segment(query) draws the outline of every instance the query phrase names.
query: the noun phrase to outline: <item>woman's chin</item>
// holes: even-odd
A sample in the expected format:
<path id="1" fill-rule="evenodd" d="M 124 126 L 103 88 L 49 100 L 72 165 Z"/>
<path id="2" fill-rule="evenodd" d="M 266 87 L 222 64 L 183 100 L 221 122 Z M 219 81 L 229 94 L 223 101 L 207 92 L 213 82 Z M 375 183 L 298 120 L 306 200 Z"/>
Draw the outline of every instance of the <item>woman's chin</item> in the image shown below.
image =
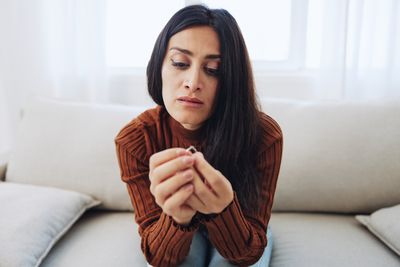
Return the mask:
<path id="1" fill-rule="evenodd" d="M 202 124 L 206 121 L 208 117 L 203 113 L 205 112 L 198 111 L 194 111 L 190 110 L 190 111 L 183 109 L 177 109 L 179 110 L 174 110 L 170 112 L 169 112 L 171 116 L 183 126 L 187 129 L 191 129 L 195 130 L 196 128 L 200 128 Z"/>
<path id="2" fill-rule="evenodd" d="M 199 128 L 200 128 L 204 121 L 204 120 L 193 118 L 194 117 L 189 118 L 187 116 L 183 117 L 179 117 L 174 119 L 179 122 L 185 129 L 191 130 L 195 130 Z"/>
<path id="3" fill-rule="evenodd" d="M 179 123 L 186 129 L 189 130 L 195 130 L 199 129 L 202 125 L 204 123 L 198 122 L 189 121 L 189 122 L 184 121 Z"/>

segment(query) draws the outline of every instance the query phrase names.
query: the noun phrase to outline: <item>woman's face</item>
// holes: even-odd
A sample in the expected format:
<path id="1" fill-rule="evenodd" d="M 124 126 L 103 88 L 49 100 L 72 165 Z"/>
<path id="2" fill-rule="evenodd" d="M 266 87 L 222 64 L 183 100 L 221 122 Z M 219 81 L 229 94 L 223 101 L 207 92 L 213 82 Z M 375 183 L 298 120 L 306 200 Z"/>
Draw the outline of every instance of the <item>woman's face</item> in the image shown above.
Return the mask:
<path id="1" fill-rule="evenodd" d="M 211 116 L 218 85 L 218 79 L 220 60 L 220 46 L 217 33 L 210 27 L 206 26 L 199 26 L 186 29 L 177 33 L 170 38 L 168 46 L 162 67 L 162 95 L 165 106 L 169 114 L 185 128 L 191 130 L 198 129 Z"/>

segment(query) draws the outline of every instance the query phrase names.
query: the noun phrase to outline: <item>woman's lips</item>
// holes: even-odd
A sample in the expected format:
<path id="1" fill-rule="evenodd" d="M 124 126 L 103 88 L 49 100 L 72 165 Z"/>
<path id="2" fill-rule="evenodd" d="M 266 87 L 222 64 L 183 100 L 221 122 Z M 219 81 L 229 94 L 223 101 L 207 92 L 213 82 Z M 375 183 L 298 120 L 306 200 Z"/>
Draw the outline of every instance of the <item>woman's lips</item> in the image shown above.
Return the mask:
<path id="1" fill-rule="evenodd" d="M 184 97 L 180 97 L 176 100 L 180 103 L 185 106 L 190 107 L 199 107 L 203 105 L 204 103 L 200 100 L 198 98 Z"/>
<path id="2" fill-rule="evenodd" d="M 178 102 L 186 107 L 200 107 L 205 103 L 199 99 L 195 97 L 194 97 L 183 96 L 178 98 Z"/>
<path id="3" fill-rule="evenodd" d="M 196 103 L 203 104 L 203 102 L 197 98 L 193 97 L 183 96 L 181 97 L 179 97 L 178 100 L 183 101 Z"/>

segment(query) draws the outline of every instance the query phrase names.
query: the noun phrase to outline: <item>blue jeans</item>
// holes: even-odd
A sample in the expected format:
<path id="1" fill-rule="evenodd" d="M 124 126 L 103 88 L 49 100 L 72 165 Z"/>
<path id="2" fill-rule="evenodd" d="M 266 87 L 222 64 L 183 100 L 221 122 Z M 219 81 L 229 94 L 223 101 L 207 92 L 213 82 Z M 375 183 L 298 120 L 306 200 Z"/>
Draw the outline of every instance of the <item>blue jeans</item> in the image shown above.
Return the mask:
<path id="1" fill-rule="evenodd" d="M 198 231 L 194 236 L 192 242 L 190 250 L 188 255 L 183 263 L 178 266 L 181 267 L 230 267 L 235 266 L 230 263 L 224 258 L 222 257 L 213 245 L 209 241 L 206 233 L 202 231 Z M 267 234 L 268 244 L 263 253 L 262 257 L 251 267 L 268 267 L 271 259 L 273 242 L 271 229 L 268 225 Z"/>

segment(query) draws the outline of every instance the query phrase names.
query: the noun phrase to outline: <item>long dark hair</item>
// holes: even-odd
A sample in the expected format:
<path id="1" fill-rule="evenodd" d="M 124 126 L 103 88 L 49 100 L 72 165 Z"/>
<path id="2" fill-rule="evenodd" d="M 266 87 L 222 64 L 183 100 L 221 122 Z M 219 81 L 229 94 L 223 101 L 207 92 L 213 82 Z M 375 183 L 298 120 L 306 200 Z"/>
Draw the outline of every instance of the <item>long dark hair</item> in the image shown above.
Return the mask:
<path id="1" fill-rule="evenodd" d="M 242 208 L 249 212 L 255 212 L 258 207 L 257 203 L 260 190 L 259 185 L 260 174 L 257 172 L 256 163 L 258 151 L 256 143 L 259 139 L 258 127 L 260 119 L 260 107 L 256 99 L 252 70 L 246 46 L 239 27 L 231 14 L 223 9 L 210 9 L 203 5 L 192 5 L 184 8 L 175 13 L 158 36 L 147 69 L 147 78 L 149 94 L 157 104 L 164 106 L 162 95 L 162 83 L 161 70 L 169 40 L 173 35 L 187 28 L 194 26 L 211 26 L 219 36 L 221 58 L 218 87 L 214 112 L 205 124 L 206 140 L 203 153 L 206 159 L 229 179 L 236 193 Z"/>

